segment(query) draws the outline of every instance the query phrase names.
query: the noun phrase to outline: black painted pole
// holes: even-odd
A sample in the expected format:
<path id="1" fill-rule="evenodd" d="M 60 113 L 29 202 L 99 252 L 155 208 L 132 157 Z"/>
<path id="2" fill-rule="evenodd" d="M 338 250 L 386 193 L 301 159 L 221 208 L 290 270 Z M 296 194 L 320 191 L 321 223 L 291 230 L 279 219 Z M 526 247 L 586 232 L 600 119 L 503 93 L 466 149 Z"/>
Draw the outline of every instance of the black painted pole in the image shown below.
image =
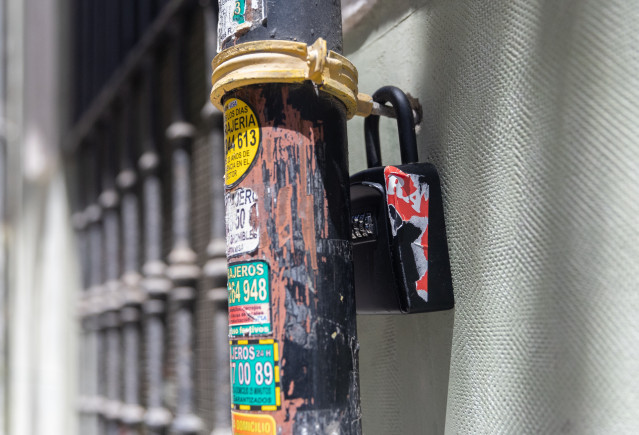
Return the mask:
<path id="1" fill-rule="evenodd" d="M 226 149 L 226 229 L 233 430 L 243 434 L 250 427 L 262 434 L 361 434 L 359 395 L 358 356 L 349 218 L 349 196 L 346 118 L 355 111 L 338 94 L 327 90 L 326 81 L 338 77 L 341 66 L 327 73 L 336 64 L 352 66 L 338 55 L 328 54 L 326 49 L 339 53 L 342 47 L 340 1 L 301 0 L 293 7 L 288 0 L 265 1 L 220 1 L 218 37 L 222 51 L 213 63 L 224 81 L 225 94 L 216 101 L 216 82 L 211 99 L 224 108 Z M 246 65 L 256 58 L 254 69 Z"/>

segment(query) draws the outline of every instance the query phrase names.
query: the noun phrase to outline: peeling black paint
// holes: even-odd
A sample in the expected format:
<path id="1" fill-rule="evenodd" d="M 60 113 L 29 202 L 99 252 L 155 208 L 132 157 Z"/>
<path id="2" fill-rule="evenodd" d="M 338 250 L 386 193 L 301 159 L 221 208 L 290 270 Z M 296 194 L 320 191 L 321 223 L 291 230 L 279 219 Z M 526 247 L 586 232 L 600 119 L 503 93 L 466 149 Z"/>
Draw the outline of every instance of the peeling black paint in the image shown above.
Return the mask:
<path id="1" fill-rule="evenodd" d="M 350 240 L 348 165 L 344 106 L 340 102 L 318 91 L 311 85 L 274 85 L 255 86 L 235 91 L 226 98 L 239 98 L 252 106 L 260 118 L 262 149 L 257 157 L 259 161 L 239 186 L 256 190 L 259 199 L 260 245 L 256 252 L 233 259 L 237 261 L 261 259 L 269 262 L 272 271 L 273 319 L 273 337 L 281 345 L 281 385 L 283 401 L 281 410 L 272 412 L 281 433 L 329 433 L 356 434 L 361 432 L 359 397 L 358 359 L 351 245 Z"/>

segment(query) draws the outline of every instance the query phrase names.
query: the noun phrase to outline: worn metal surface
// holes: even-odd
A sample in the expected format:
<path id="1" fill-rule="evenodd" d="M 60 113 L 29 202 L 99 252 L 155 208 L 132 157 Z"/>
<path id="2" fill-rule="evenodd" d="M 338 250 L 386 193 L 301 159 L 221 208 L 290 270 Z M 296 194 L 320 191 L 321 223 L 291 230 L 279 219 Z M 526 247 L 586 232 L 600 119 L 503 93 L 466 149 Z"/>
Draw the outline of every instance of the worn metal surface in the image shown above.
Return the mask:
<path id="1" fill-rule="evenodd" d="M 270 271 L 271 305 L 273 337 L 279 345 L 281 356 L 281 409 L 266 413 L 274 417 L 280 433 L 361 433 L 358 373 L 358 343 L 356 334 L 351 245 L 348 206 L 349 202 L 345 110 L 341 103 L 316 91 L 312 85 L 264 85 L 244 88 L 229 94 L 227 98 L 237 98 L 248 104 L 257 115 L 261 131 L 261 143 L 256 162 L 238 186 L 251 189 L 256 193 L 258 214 L 250 217 L 256 219 L 260 240 L 256 251 L 229 258 L 229 264 L 258 259 L 268 262 Z"/>
<path id="2" fill-rule="evenodd" d="M 256 84 L 274 83 L 285 84 L 302 84 L 309 80 L 321 90 L 339 99 L 346 106 L 346 115 L 349 119 L 357 114 L 365 115 L 371 113 L 373 105 L 369 96 L 358 93 L 357 79 L 358 75 L 356 68 L 348 59 L 334 51 L 327 50 L 327 41 L 319 36 L 311 45 L 301 42 L 274 40 L 247 42 L 227 49 L 218 54 L 212 61 L 213 73 L 211 78 L 212 86 L 210 97 L 211 102 L 221 110 L 224 95 L 236 89 Z"/>

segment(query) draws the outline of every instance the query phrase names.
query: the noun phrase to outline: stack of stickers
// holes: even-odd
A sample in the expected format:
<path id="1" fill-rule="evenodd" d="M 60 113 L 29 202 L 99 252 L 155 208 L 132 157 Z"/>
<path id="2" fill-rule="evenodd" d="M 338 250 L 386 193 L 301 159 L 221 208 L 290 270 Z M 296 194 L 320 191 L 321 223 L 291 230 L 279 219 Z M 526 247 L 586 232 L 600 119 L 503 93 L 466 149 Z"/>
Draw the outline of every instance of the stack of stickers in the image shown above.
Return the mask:
<path id="1" fill-rule="evenodd" d="M 258 195 L 253 189 L 238 186 L 255 163 L 261 143 L 261 133 L 258 117 L 248 104 L 236 98 L 230 98 L 224 105 L 226 149 L 225 183 L 227 190 L 225 195 L 227 256 L 228 262 L 228 295 L 232 403 L 234 409 L 246 410 L 275 411 L 281 407 L 279 353 L 278 344 L 273 338 L 270 279 L 268 262 L 262 261 L 245 261 L 233 262 L 233 258 L 256 251 L 259 245 L 260 237 L 258 225 Z M 233 433 L 275 433 L 276 425 L 272 416 L 261 414 L 245 414 L 233 412 Z"/>

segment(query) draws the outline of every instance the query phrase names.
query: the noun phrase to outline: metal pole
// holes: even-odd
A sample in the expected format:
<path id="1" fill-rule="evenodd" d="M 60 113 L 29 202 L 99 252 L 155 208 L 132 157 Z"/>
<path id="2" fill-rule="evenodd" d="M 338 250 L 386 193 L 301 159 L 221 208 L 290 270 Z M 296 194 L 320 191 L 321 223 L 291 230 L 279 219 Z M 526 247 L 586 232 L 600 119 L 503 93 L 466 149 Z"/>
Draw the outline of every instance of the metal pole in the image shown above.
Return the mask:
<path id="1" fill-rule="evenodd" d="M 144 258 L 142 286 L 149 298 L 142 305 L 145 316 L 146 375 L 147 395 L 147 411 L 145 415 L 145 422 L 150 434 L 162 435 L 173 417 L 164 405 L 164 357 L 166 296 L 172 284 L 165 275 L 166 266 L 162 259 L 162 187 L 160 177 L 160 156 L 158 150 L 158 94 L 159 90 L 156 58 L 152 54 L 147 63 L 144 74 L 146 85 L 145 93 L 146 109 L 144 113 L 145 132 L 144 151 L 139 160 L 138 165 L 143 178 L 144 216 Z"/>
<path id="2" fill-rule="evenodd" d="M 172 173 L 173 191 L 172 224 L 173 247 L 169 255 L 169 265 L 168 274 L 172 281 L 171 299 L 176 305 L 174 329 L 176 338 L 175 343 L 175 365 L 177 377 L 177 394 L 176 415 L 171 429 L 180 434 L 191 434 L 200 432 L 203 426 L 202 420 L 194 414 L 194 361 L 193 357 L 194 333 L 194 304 L 196 296 L 196 282 L 200 274 L 196 255 L 191 246 L 190 220 L 191 212 L 191 152 L 196 130 L 194 126 L 187 121 L 187 91 L 186 68 L 188 64 L 186 48 L 185 29 L 190 15 L 187 10 L 183 15 L 177 18 L 173 24 L 172 32 L 173 100 L 173 115 L 172 122 L 166 131 L 166 136 L 172 147 Z"/>
<path id="3" fill-rule="evenodd" d="M 224 108 L 226 148 L 226 225 L 232 397 L 234 431 L 241 434 L 248 427 L 259 428 L 259 433 L 288 433 L 357 434 L 361 432 L 359 397 L 358 358 L 349 217 L 349 193 L 346 130 L 346 115 L 352 116 L 357 93 L 350 93 L 348 106 L 340 96 L 340 85 L 329 92 L 327 82 L 355 68 L 340 56 L 326 50 L 341 51 L 340 2 L 303 0 L 293 8 L 286 0 L 269 1 L 265 11 L 263 2 L 221 2 L 219 21 L 222 52 L 215 60 L 213 101 Z M 221 88 L 225 92 L 220 102 L 216 96 Z M 269 61 L 283 59 L 276 67 Z"/>

